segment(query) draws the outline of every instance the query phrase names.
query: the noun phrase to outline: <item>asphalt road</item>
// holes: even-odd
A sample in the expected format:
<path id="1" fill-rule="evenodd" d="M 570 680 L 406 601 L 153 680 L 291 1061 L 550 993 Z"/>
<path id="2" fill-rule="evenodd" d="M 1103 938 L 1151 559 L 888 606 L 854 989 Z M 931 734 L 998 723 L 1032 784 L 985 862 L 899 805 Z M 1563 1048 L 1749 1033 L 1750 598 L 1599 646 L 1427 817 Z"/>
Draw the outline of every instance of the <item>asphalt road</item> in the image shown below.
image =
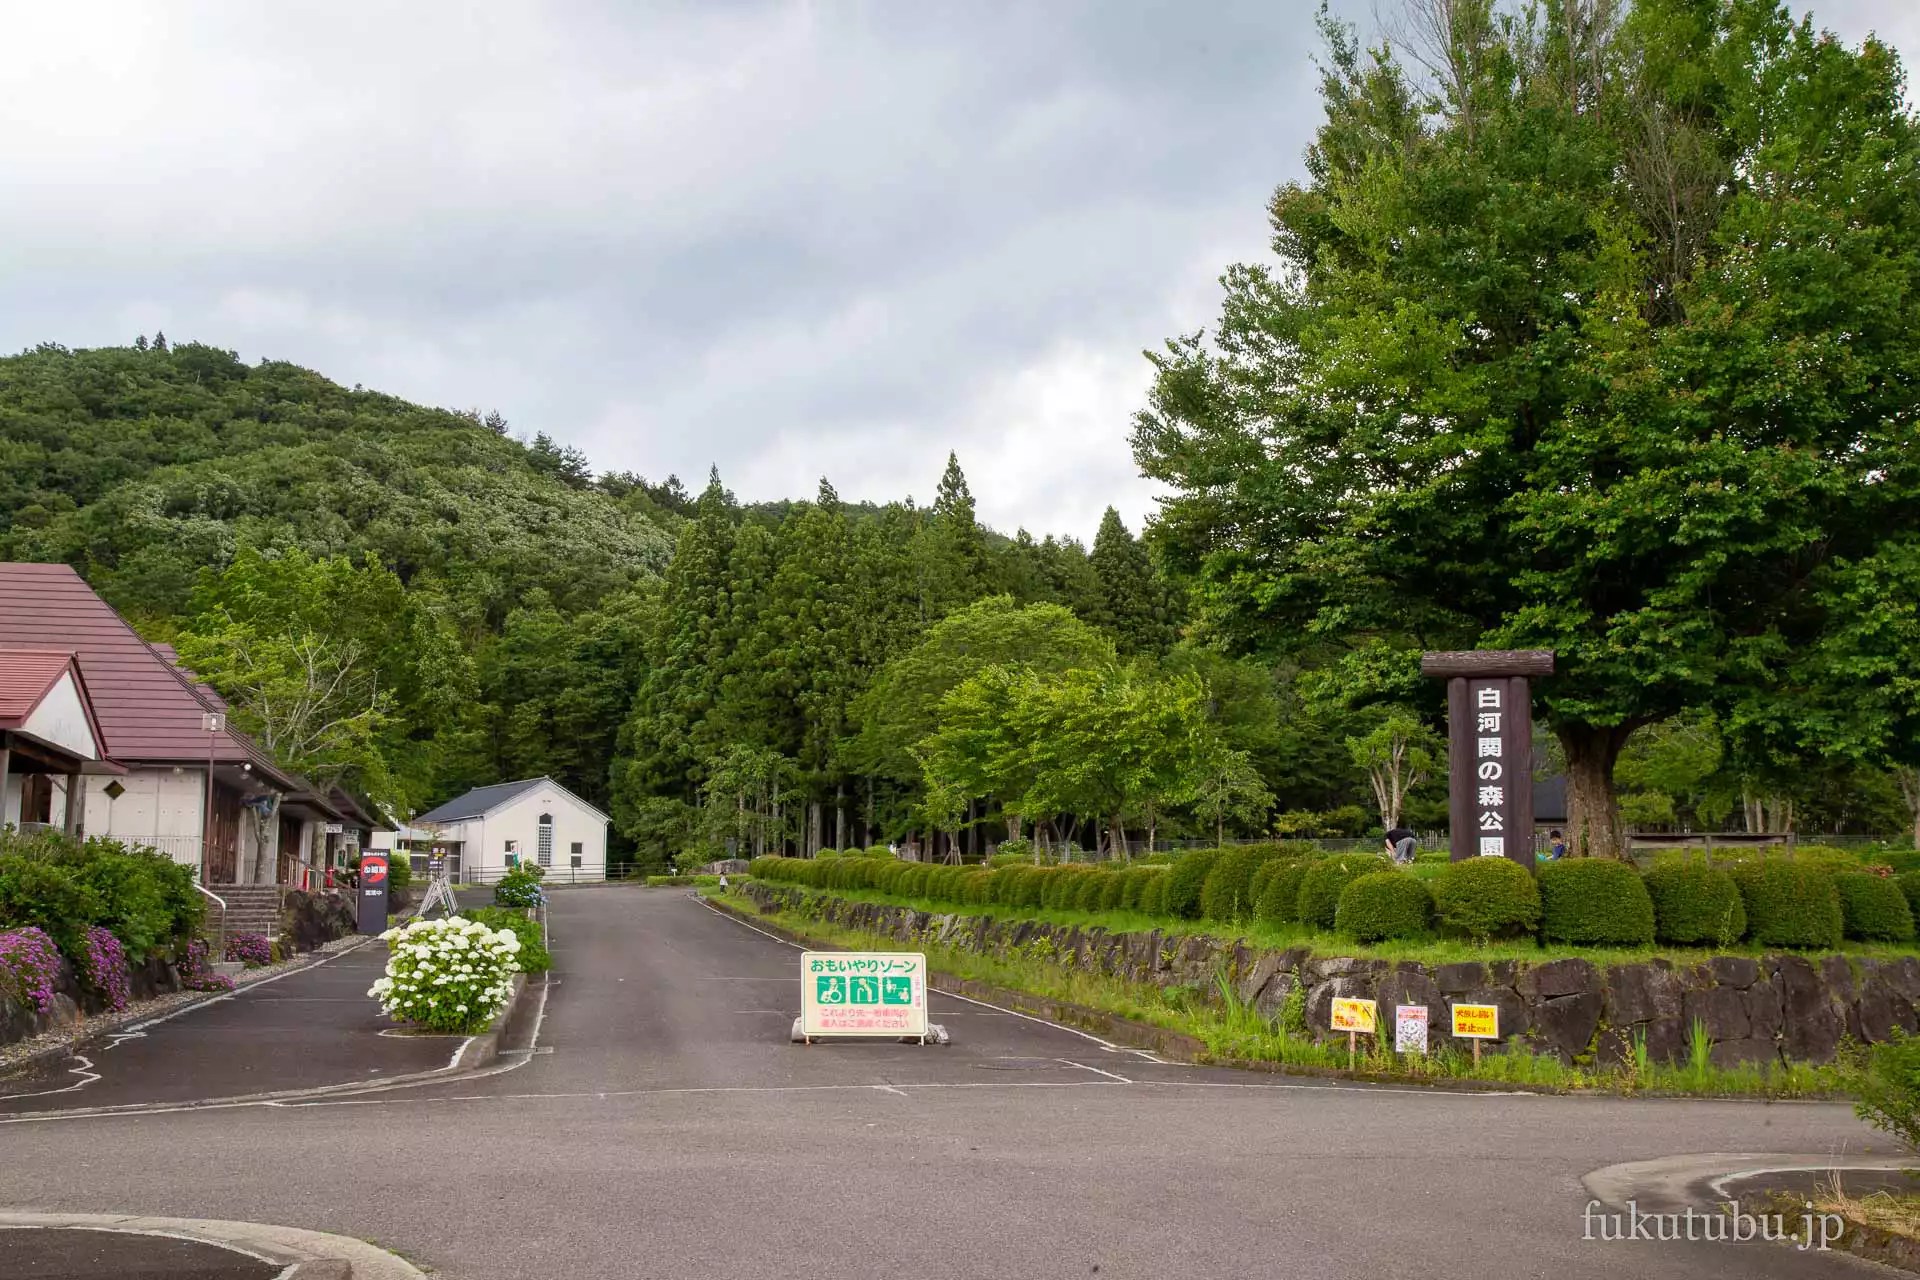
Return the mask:
<path id="1" fill-rule="evenodd" d="M 955 1038 L 946 1049 L 888 1042 L 794 1046 L 786 1038 L 799 990 L 795 950 L 672 891 L 614 888 L 553 894 L 555 972 L 535 1054 L 495 1075 L 351 1098 L 104 1117 L 0 1116 L 0 1207 L 127 1212 L 274 1222 L 374 1240 L 458 1280 L 540 1277 L 1006 1276 L 1199 1277 L 1669 1277 L 1703 1280 L 1866 1275 L 1867 1265 L 1779 1246 L 1583 1241 L 1584 1173 L 1602 1166 L 1692 1152 L 1888 1152 L 1842 1105 L 1644 1101 L 1355 1088 L 1158 1064 L 1069 1031 L 937 994 L 933 1010 Z"/>
<path id="2" fill-rule="evenodd" d="M 145 1024 L 134 1024 L 70 1057 L 59 1058 L 30 1071 L 0 1079 L 0 1116 L 47 1109 L 173 1103 L 377 1080 L 445 1068 L 465 1038 L 411 1035 L 383 1017 L 365 992 L 387 963 L 385 946 L 376 944 L 329 956 L 312 965 L 241 987 L 238 991 Z"/>

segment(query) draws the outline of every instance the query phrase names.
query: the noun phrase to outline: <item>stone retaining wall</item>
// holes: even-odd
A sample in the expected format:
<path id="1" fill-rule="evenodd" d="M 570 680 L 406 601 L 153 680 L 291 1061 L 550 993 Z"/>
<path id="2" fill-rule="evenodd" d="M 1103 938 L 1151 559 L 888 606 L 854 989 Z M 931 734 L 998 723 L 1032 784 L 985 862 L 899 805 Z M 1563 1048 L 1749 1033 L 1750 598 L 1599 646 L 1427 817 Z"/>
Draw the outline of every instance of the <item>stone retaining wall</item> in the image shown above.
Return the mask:
<path id="1" fill-rule="evenodd" d="M 782 909 L 911 944 L 935 943 L 996 955 L 1019 954 L 1122 979 L 1167 987 L 1186 986 L 1210 997 L 1220 974 L 1229 976 L 1241 997 L 1270 1019 L 1279 1017 L 1294 992 L 1304 992 L 1304 1027 L 1324 1039 L 1334 997 L 1377 999 L 1384 1023 L 1397 1003 L 1428 1007 L 1431 1044 L 1447 1043 L 1451 1002 L 1497 1004 L 1503 1037 L 1539 1052 L 1606 1065 L 1631 1056 L 1635 1034 L 1644 1035 L 1652 1059 L 1668 1063 L 1688 1056 L 1690 1026 L 1699 1019 L 1713 1039 L 1714 1065 L 1781 1061 L 1829 1062 L 1844 1041 L 1882 1042 L 1895 1030 L 1920 1030 L 1920 958 L 1881 960 L 1832 955 L 1816 959 L 1788 953 L 1761 958 L 1719 956 L 1688 966 L 1662 960 L 1601 966 L 1580 958 L 1434 965 L 1314 954 L 1307 947 L 1275 951 L 1203 936 L 1127 933 L 981 915 L 931 913 L 889 904 L 854 901 L 792 885 L 752 881 L 743 890 L 764 911 Z"/>

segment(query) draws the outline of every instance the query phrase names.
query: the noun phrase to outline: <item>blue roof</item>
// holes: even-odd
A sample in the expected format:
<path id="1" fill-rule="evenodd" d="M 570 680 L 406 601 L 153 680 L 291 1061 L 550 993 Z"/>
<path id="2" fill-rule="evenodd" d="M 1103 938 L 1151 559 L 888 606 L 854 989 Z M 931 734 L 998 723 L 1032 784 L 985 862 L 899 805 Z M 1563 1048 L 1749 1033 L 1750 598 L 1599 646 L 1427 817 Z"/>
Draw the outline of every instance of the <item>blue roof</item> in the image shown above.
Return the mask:
<path id="1" fill-rule="evenodd" d="M 413 818 L 410 823 L 420 825 L 450 822 L 483 815 L 529 790 L 542 785 L 553 785 L 548 777 L 543 777 L 494 784 L 473 789 L 464 795 L 436 807 Z"/>

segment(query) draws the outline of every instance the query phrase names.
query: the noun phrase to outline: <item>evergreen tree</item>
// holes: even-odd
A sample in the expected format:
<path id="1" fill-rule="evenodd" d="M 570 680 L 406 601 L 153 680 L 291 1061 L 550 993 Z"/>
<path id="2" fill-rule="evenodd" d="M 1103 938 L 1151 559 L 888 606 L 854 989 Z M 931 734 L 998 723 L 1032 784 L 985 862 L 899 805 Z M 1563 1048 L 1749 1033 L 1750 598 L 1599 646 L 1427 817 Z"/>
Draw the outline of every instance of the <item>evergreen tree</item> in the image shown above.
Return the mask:
<path id="1" fill-rule="evenodd" d="M 1156 654 L 1165 650 L 1174 637 L 1168 598 L 1144 545 L 1128 531 L 1115 508 L 1109 505 L 1103 516 L 1089 561 L 1099 587 L 1099 605 L 1090 620 L 1112 632 L 1122 654 Z"/>

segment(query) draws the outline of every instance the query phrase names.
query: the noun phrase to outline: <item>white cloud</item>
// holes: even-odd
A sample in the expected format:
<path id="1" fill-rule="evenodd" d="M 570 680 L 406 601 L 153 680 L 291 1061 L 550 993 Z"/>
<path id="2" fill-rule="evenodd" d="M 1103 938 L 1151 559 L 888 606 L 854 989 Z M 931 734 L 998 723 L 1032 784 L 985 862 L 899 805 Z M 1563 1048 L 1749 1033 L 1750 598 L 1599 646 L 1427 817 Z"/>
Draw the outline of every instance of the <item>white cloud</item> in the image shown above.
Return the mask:
<path id="1" fill-rule="evenodd" d="M 710 462 L 746 498 L 807 495 L 823 472 L 849 497 L 930 496 L 949 448 L 964 461 L 985 519 L 1087 537 L 1110 502 L 1136 526 L 1150 503 L 1126 444 L 1149 374 L 1139 351 L 1212 322 L 1224 265 L 1266 254 L 1263 202 L 1274 184 L 1296 174 L 1316 119 L 1311 0 L 1224 0 L 1201 11 L 1077 0 L 949 6 L 749 0 L 740 3 L 286 0 L 267 5 L 123 2 L 16 7 L 0 57 L 0 346 L 116 344 L 153 329 L 311 366 L 334 378 L 437 404 L 499 409 L 523 432 L 543 431 L 586 450 L 596 466 L 701 481 Z M 1920 8 L 1893 0 L 1828 0 L 1819 18 L 1854 40 L 1876 25 L 1912 61 L 1920 52 Z M 1367 22 L 1371 3 L 1341 0 L 1335 8 Z"/>

